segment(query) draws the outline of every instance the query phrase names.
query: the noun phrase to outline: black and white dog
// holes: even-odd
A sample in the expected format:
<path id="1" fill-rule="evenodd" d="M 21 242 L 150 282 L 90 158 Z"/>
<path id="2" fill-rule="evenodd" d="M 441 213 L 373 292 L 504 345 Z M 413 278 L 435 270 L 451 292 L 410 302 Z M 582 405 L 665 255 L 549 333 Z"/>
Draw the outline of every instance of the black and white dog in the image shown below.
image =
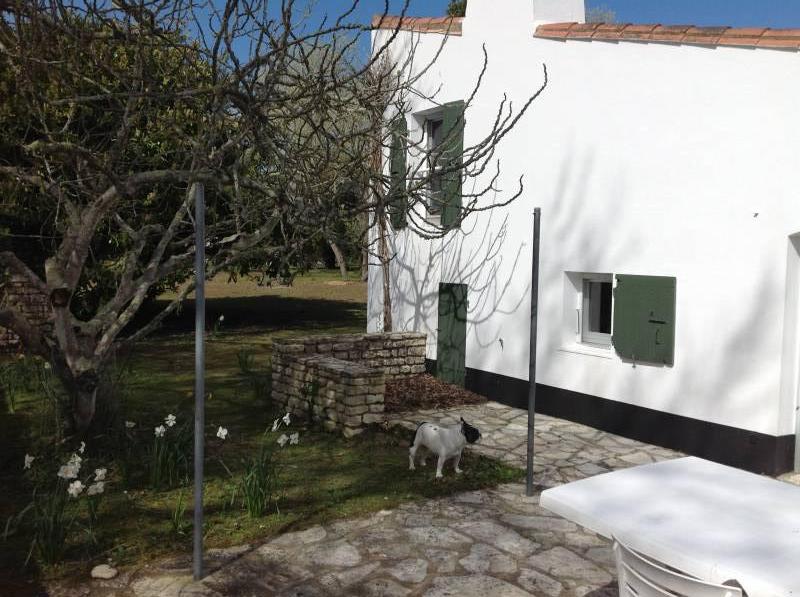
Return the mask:
<path id="1" fill-rule="evenodd" d="M 441 478 L 443 465 L 447 459 L 455 458 L 454 468 L 456 473 L 463 472 L 459 467 L 462 451 L 467 443 L 474 444 L 481 438 L 480 430 L 466 423 L 462 417 L 459 424 L 446 426 L 425 422 L 418 426 L 413 444 L 409 449 L 409 456 L 410 470 L 415 470 L 415 456 L 419 447 L 423 446 L 438 456 L 436 478 Z M 424 454 L 420 464 L 425 467 L 426 461 Z"/>

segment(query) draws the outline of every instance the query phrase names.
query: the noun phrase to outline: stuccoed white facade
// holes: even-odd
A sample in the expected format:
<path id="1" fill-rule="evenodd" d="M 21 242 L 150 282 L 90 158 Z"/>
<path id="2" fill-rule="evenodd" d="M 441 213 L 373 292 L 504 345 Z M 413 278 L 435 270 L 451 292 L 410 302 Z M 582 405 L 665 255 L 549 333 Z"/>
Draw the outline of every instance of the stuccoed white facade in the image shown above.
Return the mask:
<path id="1" fill-rule="evenodd" d="M 537 382 L 542 385 L 790 441 L 795 432 L 800 358 L 800 257 L 790 238 L 800 232 L 800 55 L 797 51 L 658 43 L 547 40 L 532 35 L 537 23 L 582 20 L 583 3 L 533 0 L 470 0 L 461 36 L 447 36 L 441 56 L 419 86 L 426 92 L 441 88 L 435 99 L 441 103 L 465 99 L 473 88 L 486 46 L 489 65 L 478 95 L 466 112 L 465 147 L 483 137 L 490 127 L 504 93 L 518 106 L 542 84 L 544 63 L 550 76 L 546 90 L 500 147 L 500 196 L 513 192 L 520 174 L 524 176 L 525 193 L 510 206 L 470 216 L 443 240 L 424 241 L 408 229 L 395 233 L 391 282 L 395 330 L 428 333 L 427 357 L 436 360 L 438 283 L 463 283 L 469 287 L 466 368 L 527 381 L 528 361 L 533 207 L 542 208 Z M 677 280 L 674 366 L 656 366 L 622 360 L 613 349 L 594 348 L 576 342 L 575 294 L 567 272 L 588 272 L 674 276 Z M 444 35 L 401 31 L 392 46 L 398 58 L 416 43 L 416 64 L 427 64 L 443 42 Z M 369 270 L 369 332 L 382 330 L 381 269 Z M 436 106 L 420 100 L 407 117 L 411 136 L 418 134 L 421 120 L 412 116 Z M 374 45 L 391 32 L 375 32 Z"/>

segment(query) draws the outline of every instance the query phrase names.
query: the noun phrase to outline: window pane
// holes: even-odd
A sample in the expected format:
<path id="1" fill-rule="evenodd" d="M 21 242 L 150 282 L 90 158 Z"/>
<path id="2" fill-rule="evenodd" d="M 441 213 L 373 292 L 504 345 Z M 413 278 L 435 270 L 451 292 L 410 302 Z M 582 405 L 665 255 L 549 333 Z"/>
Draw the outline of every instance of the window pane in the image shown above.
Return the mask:
<path id="1" fill-rule="evenodd" d="M 586 285 L 589 294 L 588 331 L 610 334 L 611 330 L 612 306 L 612 282 L 588 281 Z"/>
<path id="2" fill-rule="evenodd" d="M 428 130 L 429 138 L 429 148 L 434 149 L 441 145 L 443 133 L 443 120 L 429 120 L 429 132 Z"/>
<path id="3" fill-rule="evenodd" d="M 442 174 L 434 172 L 430 176 L 430 199 L 428 209 L 429 213 L 434 214 L 438 214 L 441 210 Z"/>

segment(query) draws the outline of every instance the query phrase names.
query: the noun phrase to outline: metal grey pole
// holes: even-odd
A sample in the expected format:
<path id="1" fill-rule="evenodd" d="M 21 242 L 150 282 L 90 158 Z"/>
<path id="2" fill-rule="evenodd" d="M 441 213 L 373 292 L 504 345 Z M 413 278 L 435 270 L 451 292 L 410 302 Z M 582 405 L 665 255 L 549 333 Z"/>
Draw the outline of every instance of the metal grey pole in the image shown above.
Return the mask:
<path id="1" fill-rule="evenodd" d="M 205 291 L 204 287 L 205 269 L 205 211 L 204 188 L 203 183 L 195 183 L 195 308 L 196 312 L 195 323 L 195 415 L 194 438 L 194 512 L 193 535 L 193 576 L 195 580 L 201 580 L 203 573 L 203 492 L 204 470 L 204 384 L 205 348 L 204 342 L 205 322 Z"/>
<path id="2" fill-rule="evenodd" d="M 527 460 L 526 493 L 527 497 L 533 495 L 534 436 L 536 385 L 536 359 L 537 337 L 538 302 L 539 255 L 540 233 L 540 208 L 534 208 L 534 219 L 533 242 L 531 292 L 530 338 L 529 359 L 528 423 L 527 438 Z"/>

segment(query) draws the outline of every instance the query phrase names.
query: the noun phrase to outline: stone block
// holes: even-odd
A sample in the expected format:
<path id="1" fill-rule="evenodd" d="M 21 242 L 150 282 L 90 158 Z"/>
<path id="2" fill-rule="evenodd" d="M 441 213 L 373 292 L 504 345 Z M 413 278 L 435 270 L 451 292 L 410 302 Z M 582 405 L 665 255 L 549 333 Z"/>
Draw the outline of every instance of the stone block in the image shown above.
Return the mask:
<path id="1" fill-rule="evenodd" d="M 345 427 L 342 431 L 343 436 L 348 439 L 360 434 L 363 433 L 364 429 L 363 427 Z"/>
<path id="2" fill-rule="evenodd" d="M 365 401 L 368 405 L 380 403 L 383 404 L 384 402 L 384 394 L 368 394 Z"/>
<path id="3" fill-rule="evenodd" d="M 366 394 L 358 394 L 348 393 L 342 397 L 339 401 L 342 404 L 346 406 L 355 406 L 362 405 L 366 404 Z"/>
<path id="4" fill-rule="evenodd" d="M 360 415 L 369 411 L 369 406 L 362 404 L 363 405 L 346 406 L 345 411 L 346 416 L 351 416 Z"/>
<path id="5" fill-rule="evenodd" d="M 371 413 L 383 413 L 385 410 L 385 405 L 382 401 L 381 403 L 370 404 L 368 407 L 368 411 Z"/>
<path id="6" fill-rule="evenodd" d="M 302 344 L 283 344 L 279 346 L 279 350 L 285 353 L 294 354 L 299 354 L 305 352 L 305 346 Z"/>
<path id="7" fill-rule="evenodd" d="M 382 423 L 385 421 L 385 415 L 381 414 L 373 413 L 363 414 L 362 421 L 365 425 L 371 424 Z"/>

